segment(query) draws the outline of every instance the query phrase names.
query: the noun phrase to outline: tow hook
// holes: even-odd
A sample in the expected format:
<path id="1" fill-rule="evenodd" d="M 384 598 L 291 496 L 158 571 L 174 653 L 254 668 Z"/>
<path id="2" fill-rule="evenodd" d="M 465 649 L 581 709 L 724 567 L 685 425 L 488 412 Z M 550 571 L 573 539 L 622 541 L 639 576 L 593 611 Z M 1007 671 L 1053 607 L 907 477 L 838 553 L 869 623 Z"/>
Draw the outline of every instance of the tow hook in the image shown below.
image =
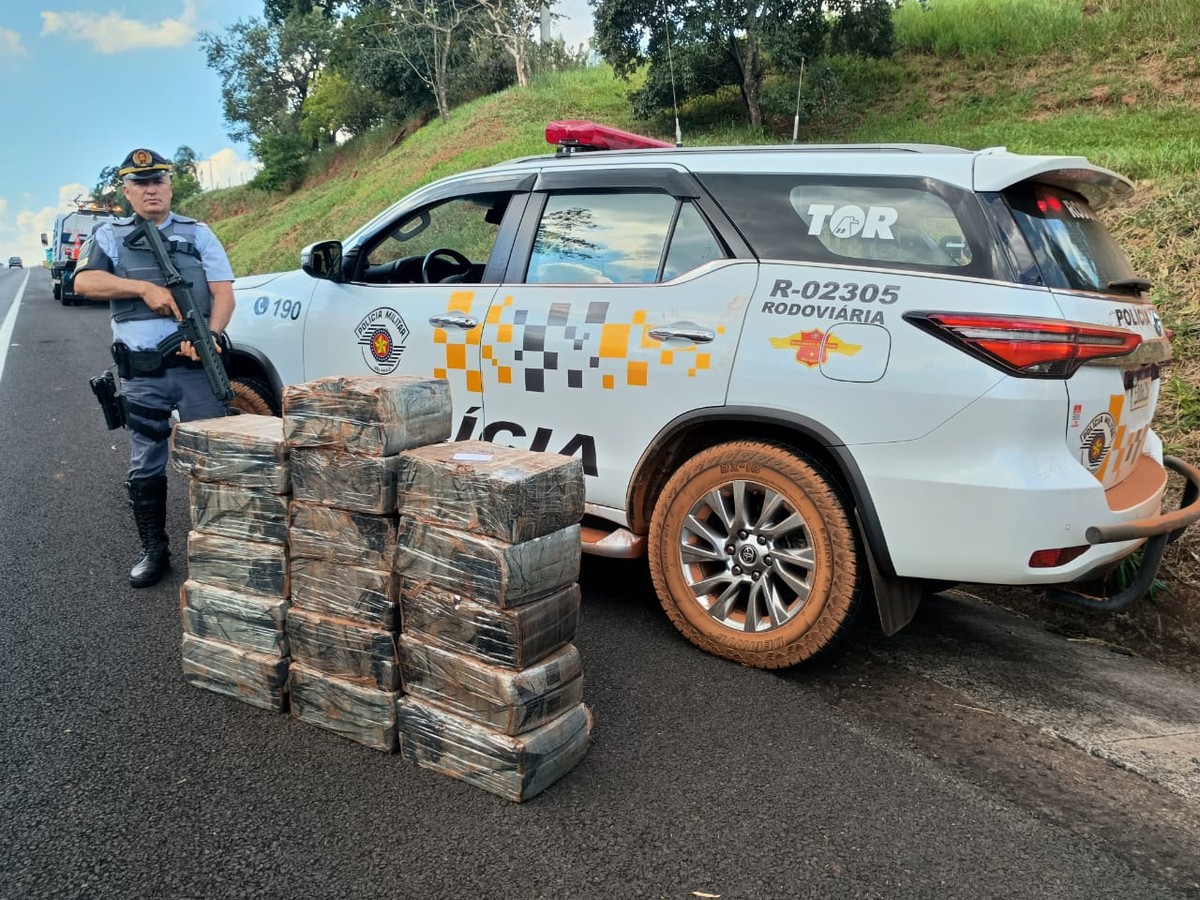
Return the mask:
<path id="1" fill-rule="evenodd" d="M 1047 588 L 1046 595 L 1052 600 L 1083 609 L 1105 612 L 1119 612 L 1141 598 L 1150 590 L 1158 571 L 1166 546 L 1179 538 L 1190 524 L 1200 518 L 1200 471 L 1173 456 L 1163 456 L 1164 467 L 1183 475 L 1186 481 L 1178 510 L 1155 520 L 1125 523 L 1106 528 L 1092 527 L 1087 530 L 1087 540 L 1093 544 L 1106 543 L 1148 537 L 1142 548 L 1142 558 L 1133 580 L 1127 588 L 1110 597 L 1097 597 L 1063 587 Z M 1164 532 L 1163 527 L 1174 528 Z"/>

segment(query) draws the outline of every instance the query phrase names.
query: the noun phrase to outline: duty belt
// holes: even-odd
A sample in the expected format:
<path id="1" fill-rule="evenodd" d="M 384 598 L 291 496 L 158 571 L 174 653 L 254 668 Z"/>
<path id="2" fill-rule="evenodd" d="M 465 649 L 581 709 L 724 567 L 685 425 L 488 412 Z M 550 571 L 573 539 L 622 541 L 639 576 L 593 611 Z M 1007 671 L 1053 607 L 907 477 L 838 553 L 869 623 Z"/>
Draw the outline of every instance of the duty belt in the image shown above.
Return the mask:
<path id="1" fill-rule="evenodd" d="M 162 376 L 167 369 L 180 366 L 198 368 L 201 364 L 174 353 L 165 356 L 156 350 L 132 350 L 120 340 L 112 344 L 111 350 L 118 374 L 122 379 L 152 377 Z"/>

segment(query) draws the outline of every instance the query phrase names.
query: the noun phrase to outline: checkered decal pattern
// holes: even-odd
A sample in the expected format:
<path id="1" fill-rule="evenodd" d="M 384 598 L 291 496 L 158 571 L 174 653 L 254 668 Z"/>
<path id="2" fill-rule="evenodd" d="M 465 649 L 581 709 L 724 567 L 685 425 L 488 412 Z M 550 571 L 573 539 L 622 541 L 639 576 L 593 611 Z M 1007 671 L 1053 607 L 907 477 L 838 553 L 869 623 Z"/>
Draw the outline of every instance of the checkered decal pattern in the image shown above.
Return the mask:
<path id="1" fill-rule="evenodd" d="M 610 321 L 610 303 L 602 301 L 574 305 L 568 302 L 554 302 L 538 321 L 529 310 L 516 308 L 514 298 L 510 295 L 487 311 L 487 335 L 495 340 L 480 347 L 485 371 L 490 366 L 499 384 L 512 384 L 520 378 L 526 391 L 542 393 L 550 386 L 584 389 L 649 386 L 653 368 L 682 366 L 690 378 L 710 368 L 711 354 L 694 346 L 668 350 L 647 335 L 653 324 L 647 321 L 647 310 L 634 310 L 630 322 Z M 435 341 L 446 345 L 446 369 L 435 370 L 434 377 L 445 378 L 448 372 L 467 370 L 467 346 L 481 343 L 482 327 L 451 335 L 443 329 L 435 330 Z M 458 292 L 450 298 L 449 311 L 469 314 L 474 292 Z M 481 391 L 480 377 L 474 371 L 467 371 L 468 391 Z M 630 359 L 631 348 L 642 351 L 640 359 Z"/>

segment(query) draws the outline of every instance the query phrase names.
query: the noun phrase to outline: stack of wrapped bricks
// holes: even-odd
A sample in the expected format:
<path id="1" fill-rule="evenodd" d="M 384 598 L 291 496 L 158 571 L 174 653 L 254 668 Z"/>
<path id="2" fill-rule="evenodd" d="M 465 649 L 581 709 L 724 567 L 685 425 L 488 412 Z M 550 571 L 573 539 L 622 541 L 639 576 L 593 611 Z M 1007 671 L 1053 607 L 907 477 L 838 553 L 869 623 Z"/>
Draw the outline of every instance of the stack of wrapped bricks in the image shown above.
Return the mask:
<path id="1" fill-rule="evenodd" d="M 191 531 L 187 543 L 188 580 L 181 586 L 182 666 L 187 683 L 278 712 L 287 706 L 288 644 L 284 628 L 289 596 L 287 534 L 289 463 L 279 418 L 247 415 L 182 423 L 175 428 L 172 440 L 173 468 L 189 477 Z"/>
<path id="2" fill-rule="evenodd" d="M 290 455 L 293 497 L 289 525 L 292 601 L 285 624 L 292 664 L 288 678 L 292 716 L 384 752 L 397 750 L 396 703 L 401 688 L 397 641 L 401 623 L 399 596 L 392 565 L 397 540 L 396 487 L 400 451 L 447 440 L 451 425 L 451 399 L 446 381 L 394 376 L 329 377 L 284 388 L 282 429 Z"/>
<path id="3" fill-rule="evenodd" d="M 404 694 L 397 703 L 400 748 L 406 759 L 518 802 L 536 795 L 571 770 L 588 750 L 592 722 L 582 699 L 582 672 L 574 640 L 579 614 L 580 523 L 584 506 L 584 478 L 580 460 L 477 442 L 459 442 L 429 446 L 399 454 L 397 501 L 400 515 L 395 560 L 403 617 L 399 646 Z"/>

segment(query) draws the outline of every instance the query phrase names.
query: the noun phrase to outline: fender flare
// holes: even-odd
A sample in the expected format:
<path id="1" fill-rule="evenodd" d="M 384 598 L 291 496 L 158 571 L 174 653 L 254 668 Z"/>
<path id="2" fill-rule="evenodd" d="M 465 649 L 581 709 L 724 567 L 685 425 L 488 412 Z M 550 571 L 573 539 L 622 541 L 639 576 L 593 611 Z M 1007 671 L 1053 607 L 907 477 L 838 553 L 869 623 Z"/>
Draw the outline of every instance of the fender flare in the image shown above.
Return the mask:
<path id="1" fill-rule="evenodd" d="M 283 383 L 275 367 L 267 356 L 256 348 L 238 342 L 231 339 L 229 347 L 230 357 L 230 368 L 236 373 L 238 358 L 250 360 L 254 368 L 260 370 L 278 399 L 282 400 Z M 231 377 L 237 377 L 236 374 L 231 373 Z"/>

